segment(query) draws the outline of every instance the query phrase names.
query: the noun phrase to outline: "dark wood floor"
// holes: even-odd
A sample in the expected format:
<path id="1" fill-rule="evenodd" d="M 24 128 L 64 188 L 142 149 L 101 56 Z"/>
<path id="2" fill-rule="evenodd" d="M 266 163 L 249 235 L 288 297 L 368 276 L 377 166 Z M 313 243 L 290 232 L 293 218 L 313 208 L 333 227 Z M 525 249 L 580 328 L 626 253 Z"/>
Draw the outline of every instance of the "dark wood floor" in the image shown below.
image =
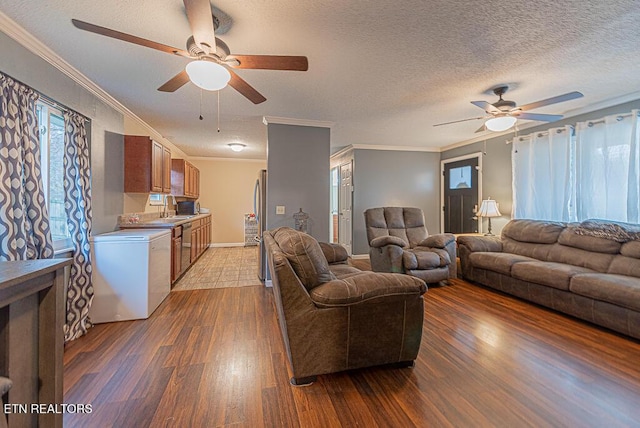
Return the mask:
<path id="1" fill-rule="evenodd" d="M 640 422 L 640 343 L 562 315 L 462 281 L 456 281 L 452 286 L 431 288 L 425 296 L 425 319 L 422 346 L 414 369 L 374 368 L 322 376 L 310 387 L 292 387 L 288 382 L 290 373 L 273 306 L 271 290 L 262 286 L 173 292 L 149 320 L 98 325 L 84 337 L 68 345 L 65 351 L 65 403 L 92 403 L 93 413 L 86 415 L 65 415 L 65 427 L 212 427 L 216 426 L 323 427 L 341 426 L 382 427 L 482 427 L 489 426 L 512 427 L 595 427 L 638 426 Z"/>

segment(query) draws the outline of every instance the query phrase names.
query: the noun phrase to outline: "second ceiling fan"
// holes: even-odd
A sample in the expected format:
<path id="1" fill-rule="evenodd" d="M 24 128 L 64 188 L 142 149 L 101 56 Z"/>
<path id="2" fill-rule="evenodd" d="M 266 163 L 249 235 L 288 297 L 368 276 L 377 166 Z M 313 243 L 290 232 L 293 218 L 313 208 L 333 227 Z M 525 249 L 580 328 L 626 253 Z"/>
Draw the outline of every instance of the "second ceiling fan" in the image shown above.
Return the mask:
<path id="1" fill-rule="evenodd" d="M 157 89 L 161 92 L 174 92 L 189 81 L 206 90 L 219 90 L 228 84 L 256 105 L 263 102 L 267 99 L 231 69 L 251 69 L 308 71 L 308 58 L 304 56 L 249 55 L 232 55 L 227 45 L 215 35 L 213 14 L 209 0 L 183 0 L 192 34 L 187 41 L 187 51 L 128 34 L 75 19 L 72 20 L 73 25 L 80 29 L 153 49 L 187 58 L 192 60 L 185 69 Z"/>
<path id="2" fill-rule="evenodd" d="M 476 132 L 487 130 L 498 132 L 507 130 L 513 126 L 518 119 L 552 122 L 562 119 L 563 115 L 558 115 L 531 113 L 527 113 L 526 111 L 557 103 L 563 102 L 583 97 L 582 93 L 576 91 L 531 103 L 520 106 L 517 106 L 515 102 L 503 99 L 502 96 L 508 90 L 508 86 L 501 85 L 496 87 L 491 91 L 500 98 L 497 102 L 491 103 L 484 101 L 471 101 L 472 104 L 485 110 L 488 115 L 433 125 L 435 126 L 445 125 L 473 120 L 488 119 Z"/>

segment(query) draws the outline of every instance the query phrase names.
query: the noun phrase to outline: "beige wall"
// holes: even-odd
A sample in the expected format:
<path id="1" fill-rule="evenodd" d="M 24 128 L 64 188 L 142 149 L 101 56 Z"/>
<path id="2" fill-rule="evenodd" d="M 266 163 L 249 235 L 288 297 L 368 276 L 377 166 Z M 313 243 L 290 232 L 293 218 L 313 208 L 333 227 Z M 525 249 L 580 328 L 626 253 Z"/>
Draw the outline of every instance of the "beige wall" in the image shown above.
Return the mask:
<path id="1" fill-rule="evenodd" d="M 199 200 L 201 207 L 210 209 L 212 216 L 212 244 L 229 244 L 244 243 L 244 214 L 253 212 L 253 199 L 255 182 L 261 169 L 266 169 L 266 160 L 234 160 L 194 158 L 188 160 L 200 170 L 200 196 Z"/>

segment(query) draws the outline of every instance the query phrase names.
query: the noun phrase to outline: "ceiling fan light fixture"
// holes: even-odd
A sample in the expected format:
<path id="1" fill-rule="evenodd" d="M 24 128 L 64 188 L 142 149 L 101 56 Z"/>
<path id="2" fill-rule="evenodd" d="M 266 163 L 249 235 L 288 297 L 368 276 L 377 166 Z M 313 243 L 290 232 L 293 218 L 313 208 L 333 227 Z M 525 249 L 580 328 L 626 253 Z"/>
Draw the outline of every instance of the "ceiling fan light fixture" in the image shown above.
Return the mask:
<path id="1" fill-rule="evenodd" d="M 191 81 L 197 86 L 205 90 L 212 91 L 223 89 L 228 83 L 231 77 L 229 71 L 223 66 L 214 62 L 206 60 L 196 60 L 187 64 L 185 70 Z"/>
<path id="2" fill-rule="evenodd" d="M 237 143 L 231 143 L 227 145 L 231 148 L 232 151 L 237 152 L 241 152 L 246 146 L 245 144 Z"/>
<path id="3" fill-rule="evenodd" d="M 488 119 L 485 123 L 486 128 L 491 131 L 498 132 L 504 131 L 512 127 L 516 123 L 517 119 L 512 116 L 499 116 Z"/>

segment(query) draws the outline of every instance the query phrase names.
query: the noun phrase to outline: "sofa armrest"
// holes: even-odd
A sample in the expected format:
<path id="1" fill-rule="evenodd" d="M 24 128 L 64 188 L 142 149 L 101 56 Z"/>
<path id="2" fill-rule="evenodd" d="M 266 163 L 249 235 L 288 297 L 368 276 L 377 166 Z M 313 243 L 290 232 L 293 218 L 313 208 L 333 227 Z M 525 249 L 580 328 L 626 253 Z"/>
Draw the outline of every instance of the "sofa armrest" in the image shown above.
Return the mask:
<path id="1" fill-rule="evenodd" d="M 340 263 L 346 263 L 349 257 L 346 249 L 342 245 L 333 243 L 319 242 L 321 248 L 323 253 L 329 264 Z"/>
<path id="2" fill-rule="evenodd" d="M 419 243 L 418 246 L 424 247 L 445 249 L 447 245 L 455 241 L 455 235 L 448 233 L 444 233 L 442 234 L 435 234 L 428 237 Z"/>
<path id="3" fill-rule="evenodd" d="M 382 236 L 373 239 L 370 243 L 370 247 L 376 248 L 380 248 L 389 245 L 394 245 L 399 246 L 403 248 L 407 247 L 408 245 L 403 239 L 395 236 Z"/>
<path id="4" fill-rule="evenodd" d="M 502 243 L 498 237 L 492 236 L 460 236 L 457 240 L 458 246 L 463 246 L 467 248 L 470 252 L 502 252 Z"/>
<path id="5" fill-rule="evenodd" d="M 348 306 L 354 304 L 362 304 L 367 301 L 388 298 L 418 298 L 428 290 L 424 281 L 413 276 L 391 273 L 363 272 L 344 279 L 338 279 L 327 282 L 313 289 L 310 293 L 310 297 L 317 307 L 327 308 Z"/>

